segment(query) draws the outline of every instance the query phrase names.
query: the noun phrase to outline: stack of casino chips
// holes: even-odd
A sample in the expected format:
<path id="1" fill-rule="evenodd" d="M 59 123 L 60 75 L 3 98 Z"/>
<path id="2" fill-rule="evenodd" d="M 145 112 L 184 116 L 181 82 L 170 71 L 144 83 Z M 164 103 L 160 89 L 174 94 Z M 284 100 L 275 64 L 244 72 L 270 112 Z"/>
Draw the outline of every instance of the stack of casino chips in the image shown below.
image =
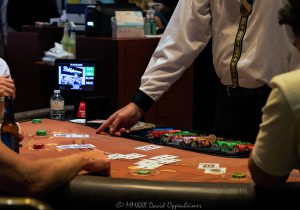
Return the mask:
<path id="1" fill-rule="evenodd" d="M 168 144 L 173 143 L 174 145 L 174 142 L 182 138 L 183 137 L 195 137 L 199 135 L 196 133 L 192 133 L 188 131 L 178 131 L 180 132 L 176 132 L 162 135 L 161 140 L 161 141 L 165 143 L 170 143 Z"/>
<path id="2" fill-rule="evenodd" d="M 169 134 L 173 133 L 182 131 L 180 130 L 175 130 L 171 128 L 163 128 L 159 129 L 154 129 L 147 132 L 146 137 L 150 140 L 156 139 L 160 139 L 164 134 Z"/>
<path id="3" fill-rule="evenodd" d="M 37 130 L 36 133 L 37 136 L 46 136 L 47 134 L 48 133 L 44 130 Z"/>
<path id="4" fill-rule="evenodd" d="M 204 136 L 200 136 L 196 138 L 196 139 L 191 142 L 191 146 L 194 147 L 203 148 L 207 148 L 211 147 L 211 146 L 216 140 L 216 136 L 211 134 L 212 135 Z"/>
<path id="5" fill-rule="evenodd" d="M 237 141 L 227 140 L 223 140 L 221 141 L 217 141 L 213 144 L 211 145 L 211 149 L 214 150 L 220 150 L 220 151 L 229 153 L 232 152 L 239 153 L 237 152 L 251 151 L 254 145 L 250 143 L 246 142 Z"/>
<path id="6" fill-rule="evenodd" d="M 34 124 L 38 124 L 42 122 L 41 119 L 33 119 L 32 122 Z"/>
<path id="7" fill-rule="evenodd" d="M 160 128 L 158 129 L 154 129 L 147 132 L 146 137 L 150 140 L 154 140 L 158 143 L 169 144 L 183 146 L 198 148 L 208 148 L 212 150 L 224 152 L 229 153 L 235 153 L 247 151 L 251 151 L 254 145 L 246 142 L 229 140 L 220 137 L 216 137 L 214 134 L 208 135 L 200 135 L 197 133 L 191 132 L 189 131 L 175 130 L 171 128 Z"/>

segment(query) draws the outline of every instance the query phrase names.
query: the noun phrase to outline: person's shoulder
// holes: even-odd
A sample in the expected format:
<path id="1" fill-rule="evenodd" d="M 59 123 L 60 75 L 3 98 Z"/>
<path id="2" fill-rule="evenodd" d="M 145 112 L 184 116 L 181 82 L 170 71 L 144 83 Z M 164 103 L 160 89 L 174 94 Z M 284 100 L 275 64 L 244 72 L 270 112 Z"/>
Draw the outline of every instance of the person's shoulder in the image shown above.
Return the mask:
<path id="1" fill-rule="evenodd" d="M 297 83 L 299 84 L 300 80 L 300 69 L 298 69 L 296 70 L 291 71 L 281 74 L 280 74 L 276 76 L 271 80 L 271 84 L 272 86 L 277 85 L 288 85 L 292 84 Z"/>
<path id="2" fill-rule="evenodd" d="M 299 89 L 300 79 L 300 69 L 299 69 L 297 70 L 296 70 L 281 74 L 274 77 L 271 81 L 271 87 L 274 89 L 279 89 L 279 90 L 291 107 L 300 103 L 300 93 Z"/>

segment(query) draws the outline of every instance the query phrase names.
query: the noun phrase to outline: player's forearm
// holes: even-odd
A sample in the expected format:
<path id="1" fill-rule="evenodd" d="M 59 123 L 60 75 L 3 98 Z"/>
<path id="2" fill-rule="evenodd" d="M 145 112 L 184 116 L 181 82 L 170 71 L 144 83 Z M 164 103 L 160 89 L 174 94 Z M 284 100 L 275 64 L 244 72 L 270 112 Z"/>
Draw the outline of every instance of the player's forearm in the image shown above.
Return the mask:
<path id="1" fill-rule="evenodd" d="M 269 174 L 265 172 L 257 166 L 251 154 L 249 159 L 248 162 L 249 171 L 250 171 L 253 181 L 259 186 L 267 189 L 271 189 L 276 188 L 284 184 L 288 178 L 289 175 L 283 176 L 276 176 Z"/>
<path id="2" fill-rule="evenodd" d="M 76 155 L 66 157 L 53 159 L 42 159 L 35 162 L 29 162 L 30 166 L 28 165 L 23 167 L 24 175 L 24 187 L 21 192 L 16 192 L 21 194 L 30 195 L 42 195 L 50 193 L 69 181 L 73 178 L 90 163 L 84 156 Z"/>
<path id="3" fill-rule="evenodd" d="M 74 155 L 66 157 L 53 159 L 43 159 L 35 161 L 30 161 L 18 156 L 17 154 L 12 154 L 14 155 L 9 155 L 11 159 L 2 161 L 2 158 L 0 163 L 3 163 L 0 168 L 2 173 L 0 175 L 0 189 L 14 194 L 23 195 L 35 195 L 39 196 L 48 193 L 50 193 L 64 184 L 70 180 L 78 174 L 78 172 L 85 168 L 89 163 L 87 159 L 80 155 Z"/>

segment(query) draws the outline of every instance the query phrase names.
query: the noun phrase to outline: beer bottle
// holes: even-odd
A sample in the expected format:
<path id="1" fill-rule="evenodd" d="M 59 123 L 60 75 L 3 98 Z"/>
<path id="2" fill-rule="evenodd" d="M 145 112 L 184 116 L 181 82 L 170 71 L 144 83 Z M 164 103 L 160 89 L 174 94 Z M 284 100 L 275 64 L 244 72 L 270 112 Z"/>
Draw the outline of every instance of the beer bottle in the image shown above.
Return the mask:
<path id="1" fill-rule="evenodd" d="M 1 139 L 4 144 L 11 149 L 16 152 L 19 153 L 19 142 L 18 138 L 19 132 L 19 128 L 17 124 L 15 123 L 14 116 L 13 108 L 12 97 L 10 96 L 5 96 L 5 101 L 4 118 L 1 127 Z"/>

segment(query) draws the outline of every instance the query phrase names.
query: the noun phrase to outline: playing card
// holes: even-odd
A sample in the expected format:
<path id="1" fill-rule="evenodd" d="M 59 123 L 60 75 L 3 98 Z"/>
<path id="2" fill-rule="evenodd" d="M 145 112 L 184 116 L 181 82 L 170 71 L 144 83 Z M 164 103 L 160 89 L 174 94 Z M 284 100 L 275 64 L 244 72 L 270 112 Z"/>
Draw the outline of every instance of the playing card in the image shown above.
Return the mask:
<path id="1" fill-rule="evenodd" d="M 157 161 L 148 159 L 143 159 L 145 160 L 142 160 L 134 164 L 137 164 L 139 168 L 146 169 L 154 169 L 158 167 L 163 165 L 164 164 L 159 164 Z"/>
<path id="2" fill-rule="evenodd" d="M 213 168 L 214 169 L 219 168 L 219 163 L 199 163 L 198 168 L 201 169 L 209 169 Z"/>
<path id="3" fill-rule="evenodd" d="M 148 151 L 156 149 L 161 148 L 161 146 L 155 145 L 145 145 L 147 146 L 136 147 L 135 149 L 146 151 Z"/>
<path id="4" fill-rule="evenodd" d="M 146 155 L 135 153 L 132 153 L 124 155 L 124 157 L 122 158 L 127 159 L 136 159 L 146 156 Z"/>
<path id="5" fill-rule="evenodd" d="M 91 144 L 78 144 L 77 143 L 76 148 L 81 149 L 95 148 L 95 146 Z"/>
<path id="6" fill-rule="evenodd" d="M 157 159 L 157 162 L 160 164 L 169 164 L 181 161 L 180 159 Z"/>
<path id="7" fill-rule="evenodd" d="M 70 144 L 68 145 L 62 145 L 56 146 L 56 148 L 61 149 L 76 149 L 77 144 Z"/>
<path id="8" fill-rule="evenodd" d="M 174 159 L 178 157 L 179 156 L 169 155 L 165 155 L 167 154 L 163 155 L 155 156 L 151 158 L 149 158 L 154 160 L 163 159 Z"/>
<path id="9" fill-rule="evenodd" d="M 218 175 L 227 173 L 226 172 L 226 168 L 222 167 L 220 168 L 206 168 L 204 172 L 204 173 L 209 174 L 213 174 Z"/>
<path id="10" fill-rule="evenodd" d="M 159 163 L 155 160 L 145 159 L 142 160 L 135 163 L 135 164 L 139 165 L 144 164 L 154 164 Z"/>
<path id="11" fill-rule="evenodd" d="M 72 138 L 89 138 L 89 134 L 84 134 L 68 133 L 55 133 L 54 132 L 53 137 L 57 137 Z"/>
<path id="12" fill-rule="evenodd" d="M 123 154 L 115 153 L 114 154 L 110 154 L 107 156 L 109 160 L 121 159 L 125 156 Z"/>

